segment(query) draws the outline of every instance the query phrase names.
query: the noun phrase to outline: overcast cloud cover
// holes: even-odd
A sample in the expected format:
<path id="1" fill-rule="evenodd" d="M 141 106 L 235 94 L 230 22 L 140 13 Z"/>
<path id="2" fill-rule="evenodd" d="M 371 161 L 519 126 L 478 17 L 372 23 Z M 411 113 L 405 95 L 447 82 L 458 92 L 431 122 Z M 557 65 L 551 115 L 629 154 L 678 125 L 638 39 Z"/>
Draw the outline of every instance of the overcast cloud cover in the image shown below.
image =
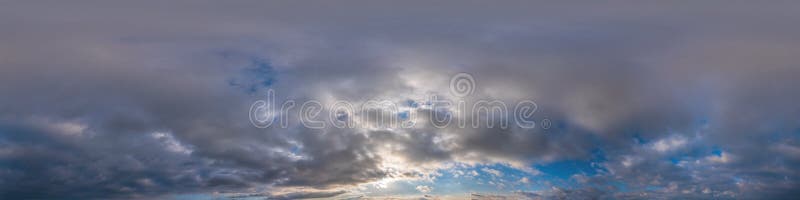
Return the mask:
<path id="1" fill-rule="evenodd" d="M 307 198 L 362 199 L 406 198 L 421 199 L 789 199 L 800 197 L 800 21 L 800 4 L 796 1 L 605 2 L 467 1 L 0 1 L 0 199 L 302 199 Z M 326 105 L 340 99 L 358 104 L 373 98 L 398 102 L 405 115 L 447 111 L 432 109 L 423 98 L 434 94 L 445 99 L 458 99 L 449 92 L 450 77 L 461 72 L 474 76 L 476 89 L 466 100 L 534 101 L 539 106 L 533 118 L 550 120 L 553 126 L 526 129 L 517 127 L 441 128 L 422 120 L 412 128 L 306 128 L 296 120 L 283 127 L 256 128 L 249 119 L 250 106 L 273 90 L 277 100 L 317 100 Z M 279 114 L 295 120 L 296 111 Z"/>

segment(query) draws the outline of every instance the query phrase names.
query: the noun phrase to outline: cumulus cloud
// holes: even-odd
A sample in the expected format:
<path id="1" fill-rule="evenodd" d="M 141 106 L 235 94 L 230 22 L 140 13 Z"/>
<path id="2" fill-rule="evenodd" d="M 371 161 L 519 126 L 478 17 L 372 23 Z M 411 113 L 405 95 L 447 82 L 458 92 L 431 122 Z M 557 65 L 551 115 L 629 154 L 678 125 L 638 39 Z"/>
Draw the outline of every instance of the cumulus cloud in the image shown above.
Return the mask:
<path id="1" fill-rule="evenodd" d="M 523 177 L 518 180 L 519 183 L 528 184 L 530 183 L 530 181 L 527 177 Z"/>
<path id="2" fill-rule="evenodd" d="M 500 177 L 503 176 L 503 173 L 498 170 L 487 168 L 482 168 L 481 170 L 486 173 L 490 174 L 494 176 Z"/>
<path id="3" fill-rule="evenodd" d="M 665 152 L 683 147 L 687 142 L 686 138 L 685 138 L 681 136 L 675 136 L 673 137 L 667 138 L 656 141 L 652 146 L 652 150 L 653 149 L 659 152 Z"/>
<path id="4" fill-rule="evenodd" d="M 425 185 L 419 185 L 415 187 L 416 190 L 422 193 L 430 193 L 433 189 L 432 187 Z"/>

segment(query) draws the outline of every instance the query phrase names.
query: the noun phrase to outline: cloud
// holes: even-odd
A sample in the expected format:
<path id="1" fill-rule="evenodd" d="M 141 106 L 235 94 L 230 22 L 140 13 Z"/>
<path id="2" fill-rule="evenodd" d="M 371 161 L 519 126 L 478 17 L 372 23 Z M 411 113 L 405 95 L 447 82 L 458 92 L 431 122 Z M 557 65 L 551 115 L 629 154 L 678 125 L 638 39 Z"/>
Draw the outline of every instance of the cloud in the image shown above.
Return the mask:
<path id="1" fill-rule="evenodd" d="M 229 198 L 234 199 L 238 199 L 256 197 L 265 197 L 268 199 L 286 200 L 297 199 L 308 199 L 325 198 L 329 198 L 338 196 L 347 192 L 348 191 L 305 191 L 301 192 L 294 192 L 282 194 L 261 194 L 263 193 L 249 194 L 237 195 L 229 196 Z"/>
<path id="2" fill-rule="evenodd" d="M 422 193 L 430 193 L 433 189 L 432 187 L 425 185 L 419 185 L 415 187 L 416 190 Z"/>
<path id="3" fill-rule="evenodd" d="M 528 184 L 530 183 L 530 181 L 527 177 L 523 177 L 518 180 L 519 183 Z"/>
<path id="4" fill-rule="evenodd" d="M 497 177 L 502 177 L 503 175 L 503 173 L 498 170 L 487 168 L 483 168 L 480 170 L 486 173 L 490 174 Z"/>
<path id="5" fill-rule="evenodd" d="M 539 197 L 658 198 L 794 198 L 800 164 L 797 134 L 800 98 L 797 61 L 799 29 L 791 19 L 797 15 L 795 2 L 725 4 L 712 2 L 678 5 L 667 2 L 652 4 L 609 3 L 593 4 L 505 2 L 489 7 L 477 2 L 440 3 L 392 2 L 283 3 L 194 1 L 78 2 L 14 2 L 0 7 L 0 134 L 0 199 L 144 199 L 191 193 L 251 193 L 288 199 L 344 196 L 368 185 L 392 180 L 431 181 L 425 185 L 411 184 L 406 190 L 413 192 L 421 186 L 442 190 L 440 170 L 462 165 L 482 167 L 463 170 L 463 177 L 479 178 L 479 172 L 521 181 L 528 177 L 482 166 L 498 164 L 540 176 L 533 167 L 563 161 L 591 161 L 593 172 L 579 175 L 582 184 L 524 193 Z M 276 115 L 290 119 L 286 127 L 255 128 L 250 122 L 248 112 L 252 103 L 263 98 L 269 88 L 275 91 L 277 100 L 317 100 L 326 105 L 340 99 L 359 104 L 375 97 L 404 105 L 403 111 L 419 116 L 420 124 L 408 129 L 352 128 L 305 129 L 297 119 L 297 109 Z M 539 106 L 533 119 L 553 121 L 552 128 L 437 128 L 426 120 L 429 113 L 453 113 L 453 109 L 433 109 L 423 97 L 431 95 L 457 101 L 449 90 L 449 77 L 462 71 L 473 75 L 477 86 L 466 102 L 487 99 L 509 103 L 530 98 Z M 472 124 L 473 120 L 455 115 L 450 118 Z M 371 121 L 352 116 L 360 124 L 376 124 Z M 500 118 L 484 118 L 476 122 L 500 122 Z M 571 180 L 548 180 L 552 185 Z M 504 195 L 513 200 L 522 193 Z"/>
<path id="6" fill-rule="evenodd" d="M 734 159 L 735 157 L 729 153 L 722 152 L 720 155 L 712 155 L 705 158 L 705 160 L 710 162 L 717 163 L 728 163 L 734 161 Z"/>
<path id="7" fill-rule="evenodd" d="M 654 143 L 652 147 L 655 150 L 659 152 L 665 152 L 683 147 L 687 142 L 686 138 L 685 138 L 681 136 L 675 136 L 673 137 L 667 138 L 659 140 Z"/>

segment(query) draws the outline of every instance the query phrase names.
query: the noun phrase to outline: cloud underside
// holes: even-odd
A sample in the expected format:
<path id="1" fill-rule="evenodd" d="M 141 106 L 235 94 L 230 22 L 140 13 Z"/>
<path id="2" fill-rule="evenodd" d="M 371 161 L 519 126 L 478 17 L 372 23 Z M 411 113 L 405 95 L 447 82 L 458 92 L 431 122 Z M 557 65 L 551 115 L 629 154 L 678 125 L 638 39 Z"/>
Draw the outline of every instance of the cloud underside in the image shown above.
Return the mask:
<path id="1" fill-rule="evenodd" d="M 329 197 L 358 192 L 361 185 L 388 179 L 425 180 L 455 165 L 481 166 L 499 163 L 537 176 L 535 167 L 565 160 L 594 162 L 598 173 L 571 175 L 575 190 L 544 185 L 545 191 L 518 191 L 508 198 L 564 198 L 571 196 L 614 198 L 790 198 L 797 195 L 800 161 L 800 105 L 798 54 L 800 50 L 800 30 L 795 23 L 797 5 L 728 5 L 724 2 L 675 5 L 604 4 L 600 5 L 539 4 L 512 2 L 494 6 L 465 3 L 316 2 L 313 6 L 298 2 L 286 3 L 140 2 L 17 2 L 0 5 L 0 136 L 0 199 L 147 198 L 178 194 L 218 192 L 290 199 Z M 407 129 L 340 128 L 310 129 L 291 119 L 286 127 L 255 128 L 247 116 L 252 102 L 264 99 L 267 89 L 275 90 L 276 99 L 317 100 L 327 105 L 339 99 L 357 103 L 376 98 L 404 104 L 434 94 L 447 99 L 458 99 L 449 93 L 449 77 L 462 71 L 474 75 L 477 88 L 466 100 L 492 99 L 510 103 L 529 98 L 539 106 L 536 115 L 554 122 L 550 129 L 437 127 L 425 121 Z M 435 110 L 422 106 L 405 108 L 423 118 Z M 444 188 L 428 183 L 410 189 L 428 193 Z M 483 168 L 476 171 L 500 177 L 507 175 L 495 169 Z"/>

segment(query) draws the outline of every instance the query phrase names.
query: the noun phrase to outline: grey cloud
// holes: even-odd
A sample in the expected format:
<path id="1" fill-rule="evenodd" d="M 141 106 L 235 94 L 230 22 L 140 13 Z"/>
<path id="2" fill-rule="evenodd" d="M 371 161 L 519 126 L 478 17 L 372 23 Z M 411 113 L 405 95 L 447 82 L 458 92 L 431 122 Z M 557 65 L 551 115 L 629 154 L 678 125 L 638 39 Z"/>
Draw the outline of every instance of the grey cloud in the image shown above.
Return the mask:
<path id="1" fill-rule="evenodd" d="M 0 120 L 0 198 L 144 198 L 179 193 L 219 191 L 235 192 L 262 187 L 308 187 L 327 189 L 413 174 L 398 174 L 380 165 L 392 155 L 416 164 L 431 165 L 448 162 L 515 162 L 538 165 L 561 160 L 588 160 L 597 148 L 606 153 L 605 168 L 612 172 L 590 177 L 596 184 L 616 180 L 642 189 L 660 177 L 659 186 L 668 188 L 673 181 L 689 194 L 647 193 L 672 198 L 703 198 L 730 190 L 738 197 L 790 197 L 797 186 L 799 113 L 797 52 L 796 2 L 749 3 L 706 2 L 689 5 L 617 2 L 591 5 L 507 1 L 491 7 L 479 2 L 314 2 L 265 3 L 261 2 L 5 2 L 0 12 Z M 470 100 L 488 98 L 511 102 L 521 99 L 535 99 L 541 110 L 536 114 L 554 120 L 557 126 L 550 130 L 434 128 L 424 123 L 414 129 L 385 131 L 331 128 L 318 130 L 304 129 L 294 120 L 289 128 L 258 129 L 249 124 L 247 109 L 269 89 L 275 89 L 279 99 L 339 99 L 359 102 L 370 98 L 386 98 L 400 102 L 426 92 L 447 96 L 447 77 L 458 72 L 472 73 L 479 84 Z M 648 150 L 646 146 L 673 133 L 694 141 L 675 152 L 664 154 Z M 553 191 L 552 195 L 620 198 L 642 194 L 589 188 Z M 736 162 L 678 166 L 668 160 L 673 156 L 687 162 L 703 161 L 715 147 L 736 157 Z M 332 197 L 342 193 L 296 194 L 284 198 Z M 388 155 L 379 154 L 384 144 L 399 146 Z M 634 157 L 639 159 L 634 166 L 622 166 L 622 160 Z M 151 137 L 154 132 L 169 134 L 169 140 Z M 730 181 L 741 177 L 741 186 Z M 420 114 L 435 111 L 418 108 Z"/>

